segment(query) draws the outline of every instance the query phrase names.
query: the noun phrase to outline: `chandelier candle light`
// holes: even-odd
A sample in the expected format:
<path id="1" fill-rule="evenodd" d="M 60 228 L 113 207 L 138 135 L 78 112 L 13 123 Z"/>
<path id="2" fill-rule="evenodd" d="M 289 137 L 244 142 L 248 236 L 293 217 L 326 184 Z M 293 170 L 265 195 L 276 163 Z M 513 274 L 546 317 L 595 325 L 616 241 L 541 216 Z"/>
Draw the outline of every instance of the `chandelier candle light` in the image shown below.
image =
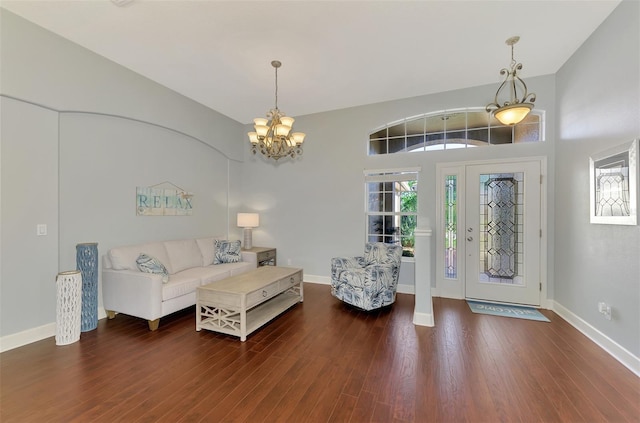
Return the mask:
<path id="1" fill-rule="evenodd" d="M 278 81 L 277 76 L 278 68 L 282 65 L 280 61 L 275 60 L 270 63 L 275 69 L 275 108 L 270 110 L 267 114 L 267 118 L 258 118 L 254 119 L 254 124 L 255 132 L 249 132 L 248 134 L 253 154 L 259 150 L 264 155 L 275 160 L 288 156 L 292 158 L 302 155 L 302 146 L 305 137 L 305 133 L 299 132 L 291 132 L 294 119 L 287 116 L 278 109 Z"/>
<path id="2" fill-rule="evenodd" d="M 514 46 L 519 40 L 520 36 L 513 36 L 506 40 L 507 45 L 511 46 L 511 63 L 509 69 L 505 68 L 501 69 L 500 74 L 506 77 L 496 92 L 494 102 L 486 105 L 486 111 L 492 113 L 502 124 L 512 126 L 520 122 L 526 117 L 533 107 L 537 96 L 533 93 L 528 93 L 526 83 L 518 76 L 518 72 L 523 68 L 522 64 L 515 61 L 513 55 Z M 510 92 L 508 99 L 501 104 L 499 97 L 501 97 L 501 90 L 508 89 Z"/>

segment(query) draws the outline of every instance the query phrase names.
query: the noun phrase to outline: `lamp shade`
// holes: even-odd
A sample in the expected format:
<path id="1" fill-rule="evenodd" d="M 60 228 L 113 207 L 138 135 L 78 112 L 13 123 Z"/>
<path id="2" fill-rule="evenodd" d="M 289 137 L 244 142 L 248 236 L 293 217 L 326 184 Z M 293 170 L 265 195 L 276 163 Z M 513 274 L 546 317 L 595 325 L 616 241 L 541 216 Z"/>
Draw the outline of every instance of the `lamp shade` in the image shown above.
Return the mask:
<path id="1" fill-rule="evenodd" d="M 237 213 L 237 226 L 245 228 L 253 228 L 259 226 L 259 213 Z"/>
<path id="2" fill-rule="evenodd" d="M 511 105 L 502 107 L 498 109 L 494 112 L 494 116 L 503 124 L 512 126 L 518 123 L 524 119 L 532 109 L 533 105 L 529 103 L 519 103 Z"/>
<path id="3" fill-rule="evenodd" d="M 291 129 L 291 127 L 283 124 L 278 124 L 275 129 L 276 135 L 285 137 L 288 136 L 289 133 Z"/>
<path id="4" fill-rule="evenodd" d="M 303 142 L 305 137 L 305 133 L 299 132 L 294 132 L 293 134 L 292 132 L 292 137 L 295 142 L 297 145 L 301 145 Z"/>
<path id="5" fill-rule="evenodd" d="M 284 125 L 289 126 L 287 127 L 292 127 L 295 120 L 294 118 L 286 116 L 281 116 L 280 118 L 280 122 Z"/>
<path id="6" fill-rule="evenodd" d="M 258 137 L 266 137 L 267 134 L 269 130 L 269 127 L 266 125 L 254 125 L 255 131 L 256 132 Z"/>

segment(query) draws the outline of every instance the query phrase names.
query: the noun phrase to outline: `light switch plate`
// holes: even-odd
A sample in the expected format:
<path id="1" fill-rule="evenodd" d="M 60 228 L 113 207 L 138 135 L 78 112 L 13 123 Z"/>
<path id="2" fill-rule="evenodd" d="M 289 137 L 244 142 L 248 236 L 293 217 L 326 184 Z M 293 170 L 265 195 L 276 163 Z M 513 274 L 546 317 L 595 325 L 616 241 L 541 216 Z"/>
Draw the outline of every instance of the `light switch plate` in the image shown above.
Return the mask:
<path id="1" fill-rule="evenodd" d="M 47 225 L 45 224 L 37 224 L 37 236 L 46 236 L 47 234 Z"/>

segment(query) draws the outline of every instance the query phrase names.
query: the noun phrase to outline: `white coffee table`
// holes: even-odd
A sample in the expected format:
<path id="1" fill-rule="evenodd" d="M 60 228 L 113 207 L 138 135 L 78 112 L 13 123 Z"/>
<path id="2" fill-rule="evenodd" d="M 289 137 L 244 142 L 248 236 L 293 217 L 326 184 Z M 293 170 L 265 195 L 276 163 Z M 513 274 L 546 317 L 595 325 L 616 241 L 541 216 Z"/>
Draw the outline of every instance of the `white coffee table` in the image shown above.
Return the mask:
<path id="1" fill-rule="evenodd" d="M 303 302 L 303 284 L 302 279 L 303 269 L 295 268 L 267 266 L 196 288 L 196 331 L 203 329 L 238 336 L 243 343 L 248 335 L 261 327 L 274 318 L 299 302 Z"/>

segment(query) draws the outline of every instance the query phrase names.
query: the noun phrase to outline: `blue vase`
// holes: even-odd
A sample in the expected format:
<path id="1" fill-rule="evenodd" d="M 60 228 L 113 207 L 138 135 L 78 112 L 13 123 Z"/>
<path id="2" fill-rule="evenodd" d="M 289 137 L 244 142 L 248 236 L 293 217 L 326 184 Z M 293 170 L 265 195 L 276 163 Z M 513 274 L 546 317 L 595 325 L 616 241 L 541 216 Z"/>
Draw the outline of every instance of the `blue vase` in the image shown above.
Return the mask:
<path id="1" fill-rule="evenodd" d="M 83 243 L 76 246 L 76 252 L 77 270 L 81 271 L 82 279 L 82 296 L 81 319 L 81 331 L 86 332 L 97 328 L 98 316 L 98 252 L 97 243 Z"/>

